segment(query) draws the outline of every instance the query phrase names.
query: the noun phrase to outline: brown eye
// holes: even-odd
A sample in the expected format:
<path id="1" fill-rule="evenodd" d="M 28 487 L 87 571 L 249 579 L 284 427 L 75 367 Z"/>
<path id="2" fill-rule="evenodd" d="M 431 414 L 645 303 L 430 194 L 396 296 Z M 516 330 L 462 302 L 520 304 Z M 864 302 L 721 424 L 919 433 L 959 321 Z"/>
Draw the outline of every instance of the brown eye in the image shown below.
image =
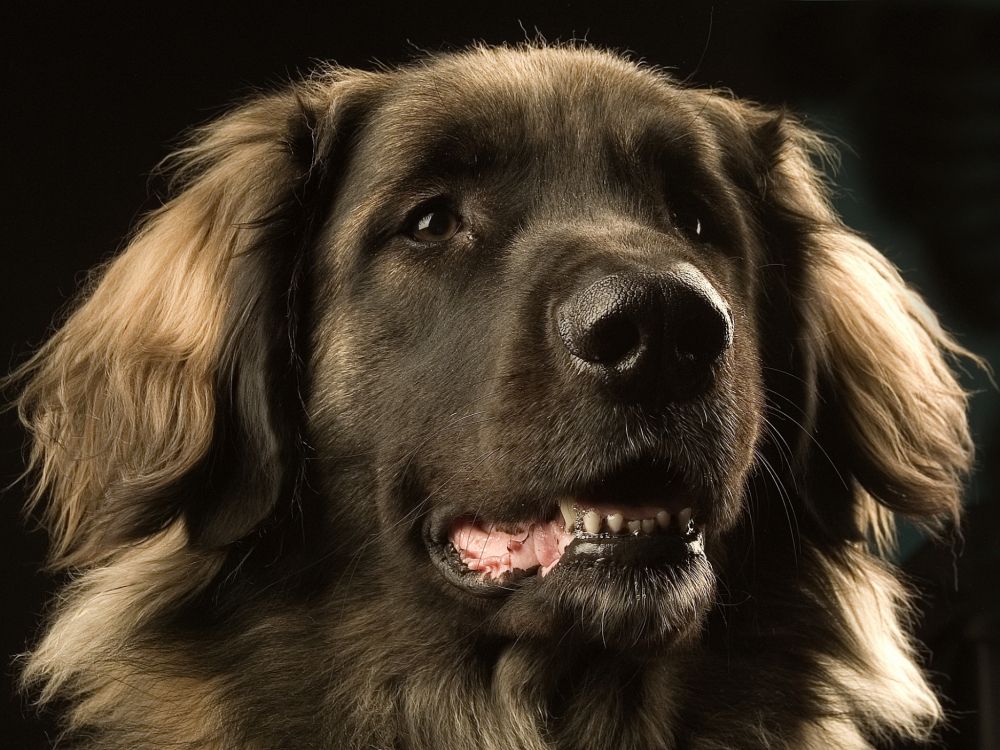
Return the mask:
<path id="1" fill-rule="evenodd" d="M 692 217 L 684 227 L 687 232 L 693 236 L 698 237 L 702 237 L 702 225 L 700 219 L 697 217 Z"/>
<path id="2" fill-rule="evenodd" d="M 707 242 L 708 240 L 705 224 L 701 220 L 700 216 L 692 210 L 673 211 L 672 219 L 675 226 L 683 233 L 696 242 Z"/>
<path id="3" fill-rule="evenodd" d="M 445 208 L 435 208 L 422 213 L 412 223 L 410 234 L 415 240 L 423 242 L 440 242 L 445 241 L 453 237 L 461 227 L 461 219 L 453 212 Z"/>

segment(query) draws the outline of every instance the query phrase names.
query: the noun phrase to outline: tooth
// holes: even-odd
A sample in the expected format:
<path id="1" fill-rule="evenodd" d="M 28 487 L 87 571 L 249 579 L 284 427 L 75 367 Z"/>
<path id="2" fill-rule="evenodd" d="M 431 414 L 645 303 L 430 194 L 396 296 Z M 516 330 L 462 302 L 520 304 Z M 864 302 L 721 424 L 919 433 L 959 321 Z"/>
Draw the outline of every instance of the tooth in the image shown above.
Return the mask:
<path id="1" fill-rule="evenodd" d="M 656 522 L 660 529 L 667 529 L 669 525 L 670 521 L 670 515 L 666 510 L 662 510 L 657 513 L 655 518 Z"/>
<path id="2" fill-rule="evenodd" d="M 624 523 L 624 516 L 620 513 L 612 513 L 607 518 L 607 525 L 611 532 L 617 534 L 622 530 Z"/>
<path id="3" fill-rule="evenodd" d="M 641 529 L 644 534 L 652 534 L 656 527 L 656 523 L 654 519 L 643 519 L 641 522 Z"/>
<path id="4" fill-rule="evenodd" d="M 565 499 L 560 502 L 560 508 L 564 521 L 566 531 L 573 531 L 575 527 L 576 514 L 574 504 L 572 499 Z"/>
<path id="5" fill-rule="evenodd" d="M 583 518 L 583 524 L 585 529 L 588 533 L 595 534 L 599 533 L 601 529 L 602 517 L 595 511 L 591 510 L 586 513 Z"/>
<path id="6" fill-rule="evenodd" d="M 629 533 L 635 534 L 639 532 L 641 528 L 641 522 L 638 520 L 629 520 L 626 525 Z"/>
<path id="7" fill-rule="evenodd" d="M 678 524 L 681 531 L 685 531 L 688 527 L 692 516 L 692 512 L 690 508 L 685 508 L 679 512 L 677 516 Z"/>

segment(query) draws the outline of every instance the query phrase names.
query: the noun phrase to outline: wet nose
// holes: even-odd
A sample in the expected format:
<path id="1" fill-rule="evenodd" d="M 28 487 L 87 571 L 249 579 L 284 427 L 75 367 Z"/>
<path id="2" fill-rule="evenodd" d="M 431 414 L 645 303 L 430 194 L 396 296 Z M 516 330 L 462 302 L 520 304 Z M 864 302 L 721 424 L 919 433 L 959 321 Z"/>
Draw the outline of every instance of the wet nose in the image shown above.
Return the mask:
<path id="1" fill-rule="evenodd" d="M 574 293 L 556 307 L 556 323 L 563 346 L 570 355 L 584 365 L 583 372 L 601 380 L 623 399 L 635 401 L 656 397 L 676 401 L 693 397 L 704 391 L 711 382 L 714 368 L 733 342 L 732 317 L 722 298 L 706 278 L 692 266 L 685 264 L 682 268 L 663 274 L 635 271 L 608 274 Z"/>

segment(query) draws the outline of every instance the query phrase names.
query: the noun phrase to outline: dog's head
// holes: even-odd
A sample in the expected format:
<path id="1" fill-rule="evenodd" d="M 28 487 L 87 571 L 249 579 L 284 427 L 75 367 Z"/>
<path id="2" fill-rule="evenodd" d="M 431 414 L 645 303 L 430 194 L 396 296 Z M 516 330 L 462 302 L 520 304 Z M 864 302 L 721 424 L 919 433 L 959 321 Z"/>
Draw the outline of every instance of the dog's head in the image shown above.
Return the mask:
<path id="1" fill-rule="evenodd" d="M 808 546 L 838 553 L 885 529 L 887 508 L 931 525 L 956 518 L 959 486 L 970 457 L 962 394 L 941 354 L 959 350 L 887 262 L 834 216 L 813 160 L 824 153 L 822 143 L 789 117 L 678 83 L 658 72 L 588 48 L 465 51 L 391 72 L 328 71 L 278 94 L 263 96 L 200 130 L 177 158 L 181 190 L 143 225 L 128 249 L 98 276 L 88 298 L 30 364 L 22 407 L 36 440 L 34 457 L 60 563 L 90 566 L 122 556 L 143 539 L 183 530 L 178 546 L 194 565 L 172 592 L 256 592 L 303 586 L 393 614 L 398 627 L 459 627 L 488 637 L 587 640 L 610 646 L 666 646 L 695 636 L 717 597 L 715 577 L 761 551 Z"/>
<path id="2" fill-rule="evenodd" d="M 320 284 L 307 409 L 315 445 L 340 447 L 317 456 L 326 498 L 356 497 L 338 505 L 336 528 L 347 526 L 360 505 L 379 511 L 352 546 L 370 536 L 382 552 L 386 575 L 424 592 L 440 591 L 505 635 L 561 634 L 577 623 L 591 639 L 661 640 L 697 625 L 714 592 L 704 545 L 737 518 L 760 427 L 764 403 L 757 343 L 755 269 L 764 257 L 750 227 L 750 206 L 725 174 L 716 138 L 699 120 L 700 103 L 629 64 L 597 55 L 553 50 L 530 54 L 460 56 L 399 75 L 356 139 L 316 255 Z M 366 475 L 345 479 L 338 455 L 361 456 Z"/>

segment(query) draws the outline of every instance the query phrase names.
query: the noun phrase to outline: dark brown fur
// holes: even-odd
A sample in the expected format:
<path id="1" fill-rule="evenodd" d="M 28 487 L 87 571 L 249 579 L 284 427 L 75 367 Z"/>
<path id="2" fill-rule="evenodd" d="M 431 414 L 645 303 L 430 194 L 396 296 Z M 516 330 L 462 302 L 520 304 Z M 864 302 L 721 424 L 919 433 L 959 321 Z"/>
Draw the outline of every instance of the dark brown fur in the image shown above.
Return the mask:
<path id="1" fill-rule="evenodd" d="M 891 510 L 934 527 L 954 523 L 970 452 L 963 394 L 942 356 L 963 353 L 886 261 L 833 215 L 815 162 L 825 147 L 793 119 L 710 91 L 686 89 L 659 72 L 590 48 L 475 49 L 379 74 L 333 69 L 251 102 L 198 131 L 173 162 L 178 195 L 145 222 L 127 250 L 98 274 L 78 309 L 20 373 L 22 416 L 32 433 L 37 499 L 53 535 L 53 564 L 75 570 L 26 666 L 25 684 L 45 701 L 66 701 L 66 743 L 86 748 L 698 748 L 867 748 L 880 736 L 926 736 L 942 717 L 906 636 L 907 597 L 891 567 L 871 547 L 891 542 Z M 510 521 L 547 514 L 538 499 L 626 462 L 653 455 L 695 475 L 710 498 L 706 564 L 673 582 L 605 579 L 585 570 L 496 599 L 474 600 L 443 581 L 429 561 L 422 535 L 428 518 L 467 510 Z M 572 375 L 551 335 L 551 304 L 594 269 L 659 269 L 679 257 L 695 265 L 725 298 L 734 316 L 734 343 L 706 394 L 644 412 L 616 408 L 600 389 Z M 464 229 L 448 244 L 423 246 L 400 233 L 411 210 L 437 195 L 459 204 Z M 675 226 L 684 212 L 708 224 L 708 241 L 697 243 Z"/>

